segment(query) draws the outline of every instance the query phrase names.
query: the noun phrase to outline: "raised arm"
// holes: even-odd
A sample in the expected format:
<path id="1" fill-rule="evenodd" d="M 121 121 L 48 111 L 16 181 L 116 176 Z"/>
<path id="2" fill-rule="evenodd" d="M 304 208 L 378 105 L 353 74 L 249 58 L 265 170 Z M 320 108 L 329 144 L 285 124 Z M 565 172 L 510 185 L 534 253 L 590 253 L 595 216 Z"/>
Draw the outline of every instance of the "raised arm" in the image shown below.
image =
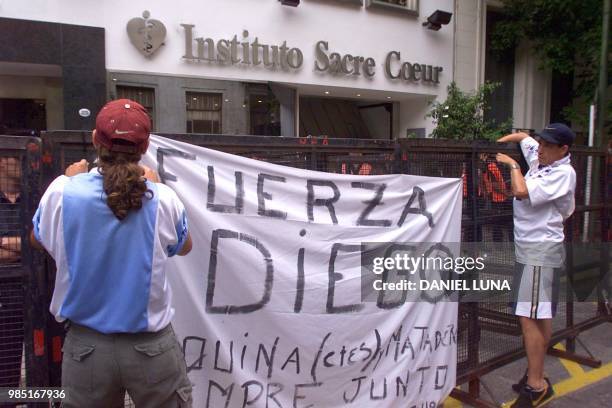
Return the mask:
<path id="1" fill-rule="evenodd" d="M 523 132 L 519 132 L 515 133 L 512 133 L 504 136 L 497 140 L 497 142 L 502 143 L 509 142 L 520 143 L 521 141 L 529 136 L 527 133 Z"/>
<path id="2" fill-rule="evenodd" d="M 497 162 L 507 165 L 510 169 L 511 179 L 511 185 L 512 195 L 517 198 L 520 199 L 528 198 L 529 196 L 527 187 L 526 182 L 521 172 L 521 170 L 518 164 L 514 159 L 507 155 L 500 153 L 498 153 L 496 157 Z"/>

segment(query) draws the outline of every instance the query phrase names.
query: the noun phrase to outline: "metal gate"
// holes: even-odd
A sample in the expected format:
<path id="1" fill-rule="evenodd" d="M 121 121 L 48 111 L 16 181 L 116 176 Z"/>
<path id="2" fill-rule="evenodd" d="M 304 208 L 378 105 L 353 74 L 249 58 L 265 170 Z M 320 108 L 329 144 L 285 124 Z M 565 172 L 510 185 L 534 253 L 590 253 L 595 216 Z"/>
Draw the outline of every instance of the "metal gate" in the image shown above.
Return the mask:
<path id="1" fill-rule="evenodd" d="M 378 174 L 401 173 L 426 176 L 461 177 L 464 181 L 462 225 L 462 241 L 480 241 L 491 245 L 496 273 L 505 273 L 513 264 L 513 252 L 494 249 L 512 240 L 512 205 L 510 199 L 492 203 L 482 197 L 480 182 L 484 170 L 494 163 L 494 153 L 501 151 L 520 159 L 520 152 L 514 147 L 487 142 L 411 139 L 399 141 L 352 139 L 330 139 L 323 137 L 296 138 L 216 135 L 162 135 L 173 139 L 265 161 L 304 169 L 347 174 Z M 24 296 L 25 314 L 33 315 L 24 328 L 25 360 L 27 384 L 46 385 L 59 385 L 63 328 L 56 324 L 47 311 L 54 278 L 53 262 L 29 251 L 23 244 L 33 209 L 45 187 L 71 163 L 86 157 L 92 163 L 96 157 L 89 132 L 58 131 L 43 133 L 39 153 L 37 140 L 21 141 L 20 147 L 10 151 L 21 154 L 27 202 L 22 211 L 23 223 L 20 230 L 23 250 L 29 253 L 27 265 L 16 265 L 12 285 L 19 279 L 26 290 Z M 458 360 L 458 384 L 468 384 L 467 389 L 454 391 L 453 396 L 477 406 L 494 406 L 480 396 L 480 376 L 524 356 L 518 322 L 505 303 L 461 303 L 459 310 Z M 598 183 L 589 185 L 579 181 L 576 194 L 577 210 L 567 224 L 566 237 L 569 242 L 583 238 L 590 243 L 601 245 L 589 264 L 577 264 L 569 252 L 570 276 L 590 268 L 603 276 L 609 273 L 609 250 L 611 201 L 607 165 L 610 159 L 606 152 L 576 146 L 572 151 L 572 161 L 579 180 L 585 180 L 588 174 L 598 174 Z M 553 341 L 567 340 L 567 352 L 561 356 L 596 367 L 596 359 L 575 355 L 574 341 L 581 331 L 611 320 L 602 296 L 596 304 L 578 303 L 568 300 L 562 304 L 554 325 Z M 510 179 L 508 171 L 500 166 L 499 174 L 507 183 Z M 14 361 L 18 360 L 16 348 L 8 352 Z"/>
<path id="2" fill-rule="evenodd" d="M 48 282 L 41 282 L 43 258 L 42 254 L 33 252 L 28 243 L 28 236 L 34 209 L 40 198 L 40 139 L 27 137 L 0 136 L 0 234 L 3 242 L 0 251 L 0 387 L 15 387 L 46 383 L 47 340 L 44 336 L 45 313 L 39 313 L 44 304 L 43 293 L 49 287 Z"/>

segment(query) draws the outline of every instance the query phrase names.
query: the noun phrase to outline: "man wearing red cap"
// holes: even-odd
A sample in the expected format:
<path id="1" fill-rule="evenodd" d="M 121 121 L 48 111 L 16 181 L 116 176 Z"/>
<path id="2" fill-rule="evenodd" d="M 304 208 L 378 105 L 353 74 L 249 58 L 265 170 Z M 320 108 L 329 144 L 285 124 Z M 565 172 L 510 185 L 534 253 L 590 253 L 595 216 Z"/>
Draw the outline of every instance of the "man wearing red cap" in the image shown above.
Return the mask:
<path id="1" fill-rule="evenodd" d="M 65 407 L 122 407 L 126 390 L 137 407 L 190 407 L 192 399 L 183 353 L 170 324 L 174 311 L 171 305 L 172 291 L 167 282 L 164 265 L 170 256 L 188 254 L 192 245 L 184 206 L 174 191 L 157 181 L 155 173 L 138 165 L 142 154 L 147 150 L 151 125 L 146 109 L 134 101 L 122 99 L 107 103 L 98 114 L 92 138 L 98 153 L 98 167 L 87 173 L 87 162 L 83 160 L 68 167 L 66 173 L 53 181 L 43 196 L 33 220 L 32 242 L 42 246 L 54 258 L 57 268 L 55 287 L 50 307 L 57 320 L 67 322 L 68 330 L 63 348 L 62 385 L 66 390 Z"/>

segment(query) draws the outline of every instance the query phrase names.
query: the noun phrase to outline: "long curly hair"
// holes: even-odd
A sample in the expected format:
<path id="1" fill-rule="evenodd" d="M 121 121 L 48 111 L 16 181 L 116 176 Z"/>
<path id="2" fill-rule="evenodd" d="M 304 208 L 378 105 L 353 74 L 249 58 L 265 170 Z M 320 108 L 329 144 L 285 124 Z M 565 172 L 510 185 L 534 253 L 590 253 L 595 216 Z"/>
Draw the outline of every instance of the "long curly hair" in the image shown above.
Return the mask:
<path id="1" fill-rule="evenodd" d="M 138 210 L 142 208 L 143 202 L 143 197 L 150 199 L 153 197 L 153 192 L 147 188 L 146 182 L 144 176 L 144 170 L 137 164 L 142 156 L 138 153 L 128 153 L 111 151 L 101 145 L 98 149 L 98 168 L 103 177 L 103 189 L 107 196 L 107 204 L 115 216 L 120 220 L 125 219 L 131 210 Z"/>

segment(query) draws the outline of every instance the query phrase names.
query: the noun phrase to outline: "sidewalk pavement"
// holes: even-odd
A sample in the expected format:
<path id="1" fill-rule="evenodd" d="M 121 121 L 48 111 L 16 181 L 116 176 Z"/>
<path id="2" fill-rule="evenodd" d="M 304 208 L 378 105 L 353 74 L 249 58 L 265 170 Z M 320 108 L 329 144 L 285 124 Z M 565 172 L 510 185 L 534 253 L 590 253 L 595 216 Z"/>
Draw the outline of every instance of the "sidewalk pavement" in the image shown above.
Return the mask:
<path id="1" fill-rule="evenodd" d="M 596 369 L 580 365 L 576 363 L 550 356 L 546 356 L 545 367 L 546 375 L 551 379 L 556 396 L 544 406 L 548 408 L 597 408 L 612 407 L 612 323 L 605 323 L 580 334 L 579 339 L 589 350 L 597 360 L 601 360 L 602 366 Z M 481 396 L 488 401 L 494 402 L 504 407 L 509 407 L 517 395 L 512 391 L 511 387 L 523 374 L 526 368 L 526 358 L 498 369 L 482 377 Z M 449 398 L 444 404 L 445 408 L 470 407 Z M 578 343 L 576 349 L 578 354 L 588 356 L 588 352 Z M 563 343 L 559 343 L 556 347 L 563 349 Z"/>

